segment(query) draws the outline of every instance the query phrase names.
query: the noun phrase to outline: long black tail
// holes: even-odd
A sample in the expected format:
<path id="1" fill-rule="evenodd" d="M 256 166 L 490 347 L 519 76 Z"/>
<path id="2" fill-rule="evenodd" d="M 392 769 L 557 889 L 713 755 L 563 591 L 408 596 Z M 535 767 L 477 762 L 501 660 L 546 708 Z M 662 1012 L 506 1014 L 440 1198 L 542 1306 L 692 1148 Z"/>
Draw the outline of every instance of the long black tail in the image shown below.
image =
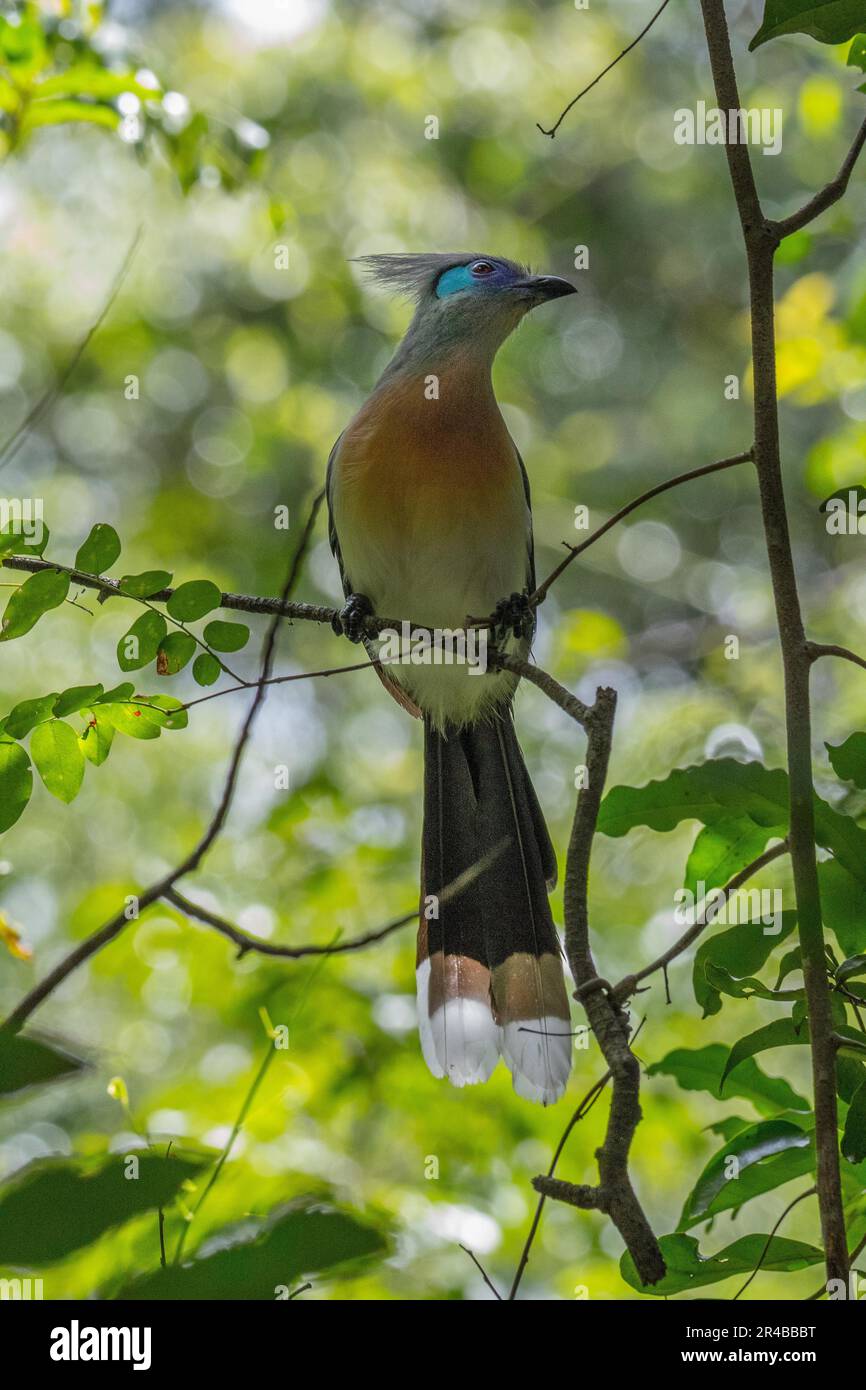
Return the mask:
<path id="1" fill-rule="evenodd" d="M 555 883 L 556 857 L 515 734 L 510 708 L 488 721 L 440 732 L 425 718 L 425 785 L 421 920 L 418 944 L 419 1019 L 423 1050 L 431 1070 L 459 1085 L 487 1080 L 501 1052 L 512 1073 L 516 1092 L 547 1104 L 559 1098 L 568 1079 L 571 1051 L 569 1009 L 563 977 L 560 948 L 548 901 L 548 884 Z M 446 886 L 497 849 L 493 863 L 451 901 L 438 902 Z"/>

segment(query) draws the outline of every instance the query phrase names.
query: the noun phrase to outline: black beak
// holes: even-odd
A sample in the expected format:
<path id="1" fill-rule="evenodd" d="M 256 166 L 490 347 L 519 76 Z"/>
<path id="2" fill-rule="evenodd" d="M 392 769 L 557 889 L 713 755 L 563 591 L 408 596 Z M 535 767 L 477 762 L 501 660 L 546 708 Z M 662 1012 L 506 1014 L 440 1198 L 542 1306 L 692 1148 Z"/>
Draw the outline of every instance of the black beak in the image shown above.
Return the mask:
<path id="1" fill-rule="evenodd" d="M 519 288 L 524 288 L 530 291 L 535 299 L 540 303 L 578 293 L 576 287 L 566 280 L 555 276 L 533 276 L 521 282 Z"/>

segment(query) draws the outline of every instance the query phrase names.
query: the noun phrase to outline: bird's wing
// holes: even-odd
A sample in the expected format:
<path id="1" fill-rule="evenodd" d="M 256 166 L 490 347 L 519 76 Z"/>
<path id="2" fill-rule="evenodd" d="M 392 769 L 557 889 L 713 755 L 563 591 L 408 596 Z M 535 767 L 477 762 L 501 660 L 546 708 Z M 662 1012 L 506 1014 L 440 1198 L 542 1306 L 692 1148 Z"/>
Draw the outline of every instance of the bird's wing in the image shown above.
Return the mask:
<path id="1" fill-rule="evenodd" d="M 516 444 L 512 441 L 516 456 L 521 472 L 527 508 L 529 513 L 527 569 L 527 581 L 529 594 L 535 591 L 536 584 L 533 529 L 532 524 L 532 514 L 530 484 L 526 468 Z"/>
<path id="2" fill-rule="evenodd" d="M 337 562 L 345 597 L 348 599 L 352 592 L 352 587 L 349 579 L 345 571 L 336 528 L 332 498 L 333 472 L 335 461 L 343 435 L 341 434 L 336 441 L 331 450 L 328 458 L 325 485 L 329 519 L 329 544 Z"/>
<path id="3" fill-rule="evenodd" d="M 344 565 L 336 527 L 332 502 L 333 468 L 342 437 L 342 433 L 333 446 L 328 459 L 326 478 L 326 495 L 329 517 L 329 543 L 338 565 L 345 597 L 348 599 L 353 592 L 353 587 Z M 376 673 L 387 691 L 404 710 L 414 717 L 421 718 L 421 711 L 402 688 L 377 665 Z M 375 644 L 365 641 L 364 645 L 371 659 L 375 660 L 378 654 Z"/>

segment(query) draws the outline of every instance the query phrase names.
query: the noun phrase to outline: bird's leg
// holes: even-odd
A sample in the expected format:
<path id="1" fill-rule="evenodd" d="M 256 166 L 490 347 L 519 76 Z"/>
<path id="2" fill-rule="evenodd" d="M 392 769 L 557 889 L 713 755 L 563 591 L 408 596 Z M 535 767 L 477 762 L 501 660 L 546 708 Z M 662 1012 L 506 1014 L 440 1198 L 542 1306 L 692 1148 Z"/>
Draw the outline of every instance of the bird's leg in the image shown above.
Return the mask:
<path id="1" fill-rule="evenodd" d="M 337 635 L 343 635 L 356 644 L 362 641 L 364 637 L 364 626 L 366 618 L 372 615 L 374 611 L 373 604 L 367 596 L 362 594 L 352 593 L 339 613 L 332 621 L 332 628 Z"/>
<path id="2" fill-rule="evenodd" d="M 511 634 L 517 638 L 532 636 L 534 620 L 534 614 L 529 601 L 528 592 L 516 592 L 498 602 L 493 610 L 492 635 L 497 643 L 503 641 Z"/>

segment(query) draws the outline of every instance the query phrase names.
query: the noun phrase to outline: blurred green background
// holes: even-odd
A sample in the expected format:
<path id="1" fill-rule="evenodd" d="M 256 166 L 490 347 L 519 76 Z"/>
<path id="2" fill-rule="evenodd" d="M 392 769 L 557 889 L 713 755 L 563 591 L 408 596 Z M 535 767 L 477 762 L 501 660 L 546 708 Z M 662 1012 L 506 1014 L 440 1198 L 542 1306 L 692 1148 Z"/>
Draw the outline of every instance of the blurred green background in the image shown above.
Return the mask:
<path id="1" fill-rule="evenodd" d="M 133 103 L 119 134 L 78 125 L 39 130 L 5 162 L 0 190 L 0 439 L 8 436 L 62 369 L 100 308 L 139 224 L 144 237 L 119 297 L 61 396 L 3 472 L 3 495 L 43 497 L 54 557 L 69 560 L 95 520 L 112 522 L 124 541 L 123 573 L 159 567 L 251 595 L 277 592 L 333 441 L 370 388 L 408 320 L 406 307 L 363 285 L 350 257 L 389 250 L 479 250 L 576 277 L 581 296 L 533 316 L 504 348 L 496 365 L 497 393 L 532 480 L 539 576 L 552 569 L 584 503 L 594 524 L 654 482 L 749 446 L 751 431 L 743 253 L 721 149 L 674 144 L 673 111 L 712 97 L 697 7 L 675 0 L 648 38 L 576 107 L 553 142 L 538 132 L 650 17 L 646 0 L 597 0 L 585 11 L 564 0 L 237 0 L 204 4 L 116 2 L 102 19 L 99 44 L 161 80 L 177 158 L 141 141 Z M 392 1233 L 389 1253 L 354 1277 L 318 1281 L 304 1298 L 489 1298 L 461 1243 L 473 1249 L 500 1287 L 510 1282 L 534 1205 L 529 1179 L 544 1168 L 573 1107 L 604 1069 L 595 1045 L 577 1052 L 568 1097 L 548 1112 L 515 1098 L 503 1067 L 486 1087 L 456 1091 L 427 1074 L 415 1036 L 413 928 L 325 966 L 236 957 L 224 939 L 155 907 L 44 1004 L 32 1025 L 71 1038 L 94 1062 L 80 1078 L 18 1098 L 0 1113 L 0 1179 L 44 1155 L 130 1151 L 144 1134 L 219 1147 L 226 1139 L 266 1046 L 258 1009 L 291 1026 L 291 1048 L 271 1067 L 224 1174 L 188 1237 L 190 1253 L 214 1228 L 327 1185 L 344 1204 L 377 1212 Z M 542 609 L 535 659 L 585 699 L 606 682 L 620 695 L 611 783 L 639 783 L 710 755 L 783 760 L 780 666 L 753 479 L 744 467 L 692 484 L 653 503 L 573 564 Z M 185 892 L 267 939 L 301 944 L 369 930 L 410 909 L 417 892 L 421 734 L 366 672 L 273 689 L 255 733 L 227 830 Z M 34 952 L 29 962 L 0 949 L 0 999 L 4 1013 L 76 943 L 192 846 L 214 807 L 247 696 L 229 695 L 193 710 L 188 730 L 148 744 L 122 740 L 69 809 L 37 787 L 29 812 L 2 840 L 0 908 Z M 811 636 L 866 648 L 866 592 L 861 537 L 828 537 L 818 503 L 836 488 L 865 481 L 866 405 L 866 187 L 856 176 L 845 201 L 785 247 L 778 278 L 784 458 L 794 541 Z M 863 110 L 844 52 L 792 37 L 747 54 L 760 17 L 753 0 L 728 6 L 744 102 L 785 112 L 782 154 L 754 159 L 770 217 L 790 212 L 835 172 Z M 642 965 L 674 938 L 673 905 L 695 826 L 662 837 L 646 830 L 595 844 L 591 922 L 600 971 L 611 979 Z M 724 1114 L 756 1118 L 745 1101 L 720 1103 L 660 1076 L 644 1083 L 633 1175 L 657 1231 L 668 1232 L 717 1139 L 704 1127 Z M 130 610 L 85 598 L 46 617 L 32 638 L 2 648 L 2 706 L 66 684 L 120 679 L 113 652 Z M 522 1289 L 524 1298 L 636 1298 L 619 1277 L 620 1238 L 604 1220 L 549 1203 Z M 658 979 L 636 1002 L 641 1060 L 650 1065 L 675 1047 L 727 1042 L 772 1016 L 759 1001 L 727 1000 L 724 1012 L 702 1023 L 684 959 L 671 971 L 671 1006 Z M 565 847 L 583 738 L 536 690 L 518 696 L 517 726 L 558 847 Z M 44 1272 L 46 1298 L 82 1297 L 158 1260 L 154 1219 L 147 1216 Z M 822 741 L 838 742 L 863 718 L 863 674 L 843 663 L 815 671 L 818 790 L 838 800 Z M 357 659 L 330 631 L 301 623 L 282 631 L 278 670 L 312 670 Z M 772 1223 L 799 1188 L 792 1183 L 699 1233 L 708 1252 Z M 604 1097 L 571 1138 L 559 1175 L 590 1182 L 607 1109 Z M 297 597 L 333 603 L 340 587 L 321 518 Z M 817 1283 L 809 1274 L 758 1276 L 747 1297 L 801 1298 Z M 761 1063 L 809 1094 L 805 1048 Z M 180 150 L 191 111 L 204 113 L 215 149 Z M 783 1234 L 816 1240 L 814 1203 L 800 1204 Z M 189 674 L 161 681 L 150 672 L 148 688 L 195 697 Z M 118 1075 L 129 1089 L 129 1113 L 107 1090 Z M 289 535 L 272 524 L 278 505 L 291 510 Z M 255 642 L 234 663 L 254 675 Z M 724 638 L 739 636 L 739 660 L 725 660 Z M 573 271 L 575 248 L 586 245 L 589 268 Z M 739 399 L 724 398 L 728 375 L 741 379 Z M 127 376 L 140 378 L 139 400 L 125 399 Z M 278 766 L 290 768 L 290 790 L 275 789 Z M 761 882 L 788 885 L 784 869 Z"/>

